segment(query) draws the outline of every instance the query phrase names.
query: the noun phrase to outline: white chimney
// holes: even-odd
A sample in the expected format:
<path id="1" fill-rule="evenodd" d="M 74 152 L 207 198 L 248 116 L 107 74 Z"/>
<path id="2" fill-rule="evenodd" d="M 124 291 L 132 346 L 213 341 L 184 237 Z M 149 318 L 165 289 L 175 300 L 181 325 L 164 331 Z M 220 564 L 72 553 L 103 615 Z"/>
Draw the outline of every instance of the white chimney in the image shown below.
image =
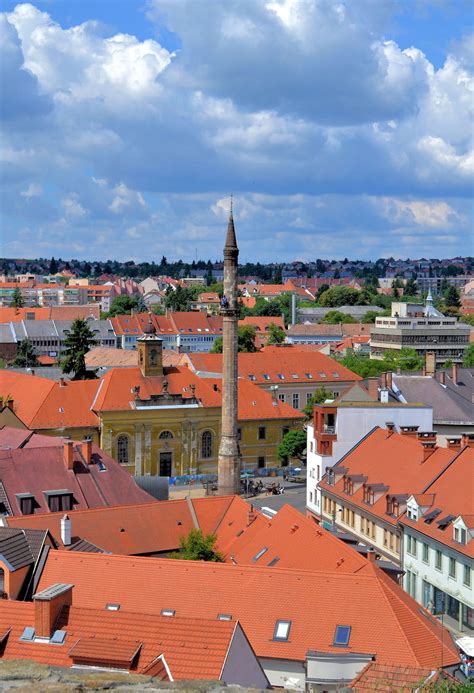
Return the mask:
<path id="1" fill-rule="evenodd" d="M 70 519 L 67 514 L 62 517 L 60 522 L 61 528 L 61 539 L 64 546 L 68 546 L 71 545 L 71 534 L 72 524 Z"/>
<path id="2" fill-rule="evenodd" d="M 380 402 L 383 403 L 388 403 L 389 399 L 389 393 L 388 389 L 384 388 L 380 390 Z"/>

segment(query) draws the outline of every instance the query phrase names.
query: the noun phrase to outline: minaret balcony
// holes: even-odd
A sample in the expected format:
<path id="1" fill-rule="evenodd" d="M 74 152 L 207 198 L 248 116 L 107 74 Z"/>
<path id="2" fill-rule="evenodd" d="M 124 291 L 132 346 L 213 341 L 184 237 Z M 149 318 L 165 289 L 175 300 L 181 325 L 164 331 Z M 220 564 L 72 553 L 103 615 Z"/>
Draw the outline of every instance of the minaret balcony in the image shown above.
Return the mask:
<path id="1" fill-rule="evenodd" d="M 221 306 L 219 310 L 219 315 L 223 316 L 224 317 L 239 317 L 240 312 L 239 309 L 236 309 L 228 307 L 223 307 Z"/>

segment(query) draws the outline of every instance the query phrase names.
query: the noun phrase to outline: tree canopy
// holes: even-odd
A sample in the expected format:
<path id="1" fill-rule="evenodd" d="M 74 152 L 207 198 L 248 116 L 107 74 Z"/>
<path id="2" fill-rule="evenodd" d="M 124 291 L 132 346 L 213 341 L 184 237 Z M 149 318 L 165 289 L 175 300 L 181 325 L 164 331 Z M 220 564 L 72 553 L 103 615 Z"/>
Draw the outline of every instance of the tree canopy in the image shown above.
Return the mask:
<path id="1" fill-rule="evenodd" d="M 351 349 L 341 360 L 341 363 L 355 373 L 359 375 L 363 378 L 377 376 L 386 371 L 395 371 L 399 368 L 405 371 L 413 371 L 422 369 L 424 362 L 422 357 L 418 355 L 415 349 L 405 348 L 398 350 L 391 350 L 386 352 L 383 360 L 370 359 L 369 357 L 355 354 Z"/>
<path id="2" fill-rule="evenodd" d="M 117 315 L 121 315 L 128 314 L 132 311 L 139 312 L 146 312 L 147 308 L 142 296 L 138 295 L 131 296 L 125 295 L 121 295 L 114 298 L 111 305 L 108 317 L 113 317 Z"/>
<path id="3" fill-rule="evenodd" d="M 259 351 L 255 344 L 256 328 L 251 325 L 238 326 L 238 351 L 250 353 Z M 215 341 L 211 350 L 211 353 L 222 353 L 223 349 L 223 337 L 218 337 Z"/>
<path id="4" fill-rule="evenodd" d="M 87 323 L 84 319 L 77 319 L 73 321 L 70 332 L 64 341 L 65 350 L 61 364 L 62 371 L 65 373 L 74 373 L 73 380 L 87 380 L 89 376 L 86 367 L 85 360 L 85 356 L 90 349 L 97 344 L 94 334 Z"/>
<path id="5" fill-rule="evenodd" d="M 224 562 L 224 558 L 220 552 L 215 548 L 216 536 L 212 534 L 204 535 L 201 529 L 191 529 L 188 535 L 180 538 L 180 548 L 179 552 L 172 554 L 172 558 L 183 560 L 205 561 L 212 562 Z"/>
<path id="6" fill-rule="evenodd" d="M 358 301 L 360 293 L 358 290 L 344 286 L 332 286 L 320 295 L 319 299 L 319 303 L 321 306 L 336 307 L 344 305 L 355 305 Z M 369 299 L 366 303 L 370 303 Z"/>
<path id="7" fill-rule="evenodd" d="M 354 323 L 357 321 L 353 317 L 348 314 L 335 310 L 331 310 L 325 315 L 321 322 L 329 324 L 350 323 Z"/>
<path id="8" fill-rule="evenodd" d="M 24 306 L 24 300 L 21 291 L 19 287 L 15 287 L 10 304 L 11 307 L 20 308 Z"/>
<path id="9" fill-rule="evenodd" d="M 198 294 L 204 290 L 204 286 L 194 287 L 183 287 L 179 285 L 174 289 L 170 287 L 167 291 L 165 298 L 165 306 L 173 311 L 180 312 L 189 311 L 192 302 L 196 300 Z"/>
<path id="10" fill-rule="evenodd" d="M 464 352 L 463 361 L 463 366 L 469 368 L 474 368 L 474 343 L 471 343 Z"/>
<path id="11" fill-rule="evenodd" d="M 15 367 L 24 368 L 33 367 L 38 365 L 38 361 L 37 356 L 32 343 L 28 338 L 24 338 L 19 344 L 17 348 L 17 354 L 14 360 L 13 364 Z"/>
<path id="12" fill-rule="evenodd" d="M 291 430 L 286 433 L 278 447 L 277 451 L 279 459 L 284 462 L 287 463 L 290 457 L 295 457 L 301 460 L 305 459 L 304 455 L 306 448 L 306 431 L 299 429 Z"/>
<path id="13" fill-rule="evenodd" d="M 267 345 L 275 345 L 284 343 L 286 338 L 286 334 L 284 330 L 280 327 L 273 323 L 271 323 L 268 328 L 269 336 L 267 340 Z"/>
<path id="14" fill-rule="evenodd" d="M 312 418 L 314 405 L 322 403 L 329 399 L 333 399 L 334 395 L 332 391 L 327 390 L 324 385 L 316 390 L 312 395 L 309 401 L 306 405 L 303 410 L 307 420 L 309 420 Z"/>

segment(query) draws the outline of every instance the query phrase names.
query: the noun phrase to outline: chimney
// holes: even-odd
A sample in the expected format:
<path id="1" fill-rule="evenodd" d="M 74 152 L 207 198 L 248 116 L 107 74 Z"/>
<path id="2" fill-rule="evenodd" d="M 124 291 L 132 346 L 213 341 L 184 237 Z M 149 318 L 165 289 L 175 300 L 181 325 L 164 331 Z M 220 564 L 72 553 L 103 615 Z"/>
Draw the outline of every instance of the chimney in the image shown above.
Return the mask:
<path id="1" fill-rule="evenodd" d="M 437 432 L 435 431 L 418 431 L 416 434 L 417 439 L 423 442 L 436 442 L 436 436 Z"/>
<path id="2" fill-rule="evenodd" d="M 73 464 L 74 448 L 73 450 L 74 441 L 70 440 L 65 440 L 63 444 L 63 448 L 64 462 L 67 470 L 73 470 Z"/>
<path id="3" fill-rule="evenodd" d="M 72 593 L 73 585 L 69 584 L 56 583 L 33 596 L 35 604 L 35 637 L 47 638 L 51 638 L 57 621 L 61 611 L 64 606 L 70 606 L 72 603 Z"/>
<path id="4" fill-rule="evenodd" d="M 389 392 L 387 388 L 385 387 L 380 390 L 380 402 L 383 403 L 388 403 L 389 399 Z"/>
<path id="5" fill-rule="evenodd" d="M 65 385 L 65 379 L 62 377 L 60 377 L 59 382 L 60 387 L 64 387 Z"/>
<path id="6" fill-rule="evenodd" d="M 386 387 L 390 389 L 393 389 L 393 377 L 392 379 L 393 374 L 392 371 L 387 371 L 386 374 Z"/>
<path id="7" fill-rule="evenodd" d="M 255 520 L 257 516 L 252 503 L 248 512 L 247 521 L 247 526 L 250 526 Z"/>
<path id="8" fill-rule="evenodd" d="M 427 351 L 425 355 L 425 375 L 432 377 L 434 377 L 436 372 L 436 356 L 435 352 L 431 351 Z"/>
<path id="9" fill-rule="evenodd" d="M 423 452 L 423 456 L 422 463 L 424 463 L 433 453 L 437 448 L 435 442 L 431 441 L 424 441 L 422 442 Z"/>
<path id="10" fill-rule="evenodd" d="M 439 382 L 443 385 L 445 385 L 446 379 L 446 374 L 445 370 L 441 370 L 439 373 Z"/>
<path id="11" fill-rule="evenodd" d="M 81 446 L 81 448 L 82 454 L 87 464 L 91 464 L 92 446 L 92 441 L 91 437 L 87 437 L 82 441 Z"/>
<path id="12" fill-rule="evenodd" d="M 6 407 L 10 409 L 12 412 L 14 409 L 14 401 L 12 398 L 8 398 L 6 402 Z"/>
<path id="13" fill-rule="evenodd" d="M 387 429 L 387 438 L 389 438 L 394 433 L 395 429 L 395 423 L 393 422 L 386 422 L 385 425 Z"/>
<path id="14" fill-rule="evenodd" d="M 378 377 L 369 377 L 367 380 L 367 387 L 369 395 L 375 399 L 376 401 L 378 398 Z"/>
<path id="15" fill-rule="evenodd" d="M 64 546 L 71 546 L 71 540 L 72 524 L 69 517 L 66 513 L 61 519 L 60 523 L 61 539 Z"/>
<path id="16" fill-rule="evenodd" d="M 409 436 L 413 436 L 417 435 L 417 431 L 419 427 L 418 425 L 414 426 L 400 426 L 400 434 L 403 435 Z"/>
<path id="17" fill-rule="evenodd" d="M 452 381 L 454 385 L 457 385 L 458 383 L 458 365 L 457 363 L 453 363 L 452 368 Z"/>
<path id="18" fill-rule="evenodd" d="M 366 556 L 368 561 L 372 563 L 375 563 L 376 559 L 376 555 L 375 551 L 372 546 L 371 548 L 370 545 L 367 549 L 367 553 Z"/>
<path id="19" fill-rule="evenodd" d="M 462 446 L 467 446 L 473 449 L 474 445 L 474 433 L 472 432 L 463 432 L 462 435 Z"/>
<path id="20" fill-rule="evenodd" d="M 388 373 L 384 372 L 382 374 L 381 372 L 380 380 L 381 388 L 383 388 L 383 389 L 387 387 L 387 374 Z"/>
<path id="21" fill-rule="evenodd" d="M 447 440 L 447 448 L 453 450 L 460 450 L 461 448 L 461 437 L 455 436 L 457 437 L 448 437 Z"/>

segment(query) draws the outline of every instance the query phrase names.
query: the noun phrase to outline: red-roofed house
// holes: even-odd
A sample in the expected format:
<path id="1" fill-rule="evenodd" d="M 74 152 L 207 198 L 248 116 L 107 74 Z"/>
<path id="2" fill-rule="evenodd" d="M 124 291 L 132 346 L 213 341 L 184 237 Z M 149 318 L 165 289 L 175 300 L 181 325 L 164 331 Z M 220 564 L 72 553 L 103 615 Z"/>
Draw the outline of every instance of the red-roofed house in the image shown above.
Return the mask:
<path id="1" fill-rule="evenodd" d="M 272 391 L 280 401 L 289 403 L 296 409 L 302 410 L 308 402 L 312 394 L 321 386 L 338 395 L 343 392 L 353 383 L 361 380 L 360 376 L 354 373 L 335 360 L 318 351 L 299 350 L 297 346 L 283 345 L 279 346 L 267 346 L 261 352 L 251 353 L 239 353 L 238 358 L 239 376 L 245 380 L 254 383 L 264 390 Z M 190 365 L 195 373 L 204 377 L 215 377 L 222 373 L 222 354 L 189 354 Z"/>
<path id="2" fill-rule="evenodd" d="M 343 573 L 278 568 L 278 566 L 239 565 L 58 551 L 49 551 L 37 590 L 43 590 L 59 582 L 74 585 L 73 604 L 76 608 L 103 609 L 107 603 L 117 605 L 121 613 L 160 614 L 164 611 L 177 617 L 218 620 L 239 621 L 272 686 L 302 689 L 308 683 L 333 688 L 349 682 L 371 661 L 407 666 L 436 668 L 458 665 L 459 655 L 447 631 L 375 565 L 371 564 L 367 572 Z"/>

